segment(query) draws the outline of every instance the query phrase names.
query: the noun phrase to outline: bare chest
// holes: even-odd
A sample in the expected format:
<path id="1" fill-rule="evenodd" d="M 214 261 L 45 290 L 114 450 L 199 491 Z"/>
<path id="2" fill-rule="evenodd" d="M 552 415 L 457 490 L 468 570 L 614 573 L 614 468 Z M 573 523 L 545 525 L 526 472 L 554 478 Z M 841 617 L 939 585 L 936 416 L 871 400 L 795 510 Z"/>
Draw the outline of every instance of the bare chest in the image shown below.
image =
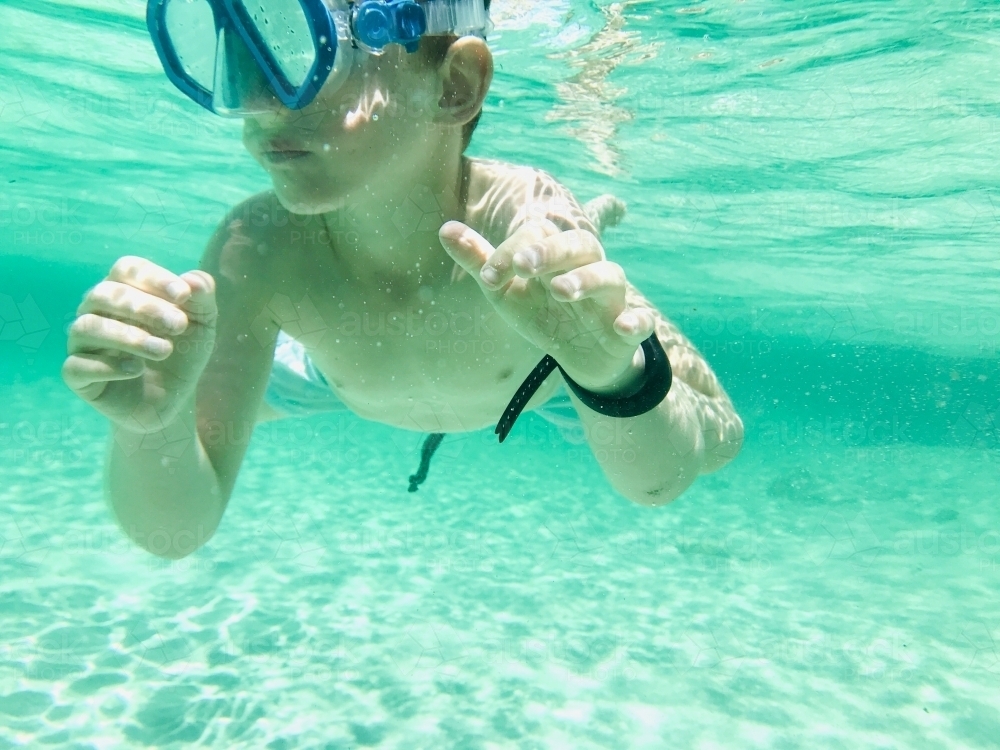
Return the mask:
<path id="1" fill-rule="evenodd" d="M 404 291 L 387 287 L 363 289 L 337 280 L 334 269 L 319 261 L 297 269 L 281 286 L 285 313 L 278 317 L 284 330 L 302 343 L 343 402 L 359 416 L 409 429 L 440 432 L 455 432 L 479 429 L 496 422 L 514 392 L 544 353 L 508 326 L 469 276 L 448 286 Z M 548 399 L 559 384 L 554 376 L 539 389 L 529 408 Z"/>

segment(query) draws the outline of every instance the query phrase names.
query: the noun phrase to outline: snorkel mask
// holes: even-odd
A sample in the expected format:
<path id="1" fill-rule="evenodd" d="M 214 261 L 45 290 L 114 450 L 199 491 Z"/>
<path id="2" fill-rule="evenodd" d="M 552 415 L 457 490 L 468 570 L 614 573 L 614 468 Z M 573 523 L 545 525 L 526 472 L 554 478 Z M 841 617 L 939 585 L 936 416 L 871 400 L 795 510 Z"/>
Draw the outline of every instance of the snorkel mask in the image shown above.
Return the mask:
<path id="1" fill-rule="evenodd" d="M 310 104 L 325 85 L 330 92 L 340 87 L 349 75 L 356 54 L 381 54 L 389 43 L 401 44 L 410 53 L 417 51 L 422 36 L 451 34 L 457 36 L 476 35 L 484 38 L 491 26 L 483 0 L 364 0 L 355 3 L 344 0 L 148 0 L 147 26 L 168 78 L 188 97 L 216 114 L 235 118 L 274 110 L 274 96 L 288 109 L 299 110 Z"/>

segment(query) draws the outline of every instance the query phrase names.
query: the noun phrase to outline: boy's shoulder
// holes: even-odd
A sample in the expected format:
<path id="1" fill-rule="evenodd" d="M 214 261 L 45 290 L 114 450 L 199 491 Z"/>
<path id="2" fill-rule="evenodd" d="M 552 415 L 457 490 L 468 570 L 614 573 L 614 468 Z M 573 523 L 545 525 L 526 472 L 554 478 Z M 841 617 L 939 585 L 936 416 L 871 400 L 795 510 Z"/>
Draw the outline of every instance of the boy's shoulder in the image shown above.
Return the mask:
<path id="1" fill-rule="evenodd" d="M 304 237 L 306 233 L 322 227 L 314 218 L 293 214 L 283 207 L 272 189 L 248 197 L 228 210 L 217 226 L 203 257 L 202 266 L 205 271 L 222 273 L 226 278 L 239 282 L 240 286 L 252 285 L 270 277 L 275 272 L 274 263 L 279 259 L 289 257 L 284 251 L 293 237 Z"/>
<path id="2" fill-rule="evenodd" d="M 316 222 L 313 216 L 295 214 L 284 207 L 273 189 L 263 191 L 248 197 L 228 210 L 221 225 L 231 230 L 262 238 L 282 237 L 294 228 L 305 228 L 307 224 Z"/>
<path id="3" fill-rule="evenodd" d="M 523 224 L 533 220 L 548 219 L 564 230 L 579 228 L 598 233 L 593 223 L 571 191 L 547 172 L 534 167 L 487 159 L 470 159 L 470 178 L 466 214 L 467 222 L 495 246 L 514 233 Z"/>

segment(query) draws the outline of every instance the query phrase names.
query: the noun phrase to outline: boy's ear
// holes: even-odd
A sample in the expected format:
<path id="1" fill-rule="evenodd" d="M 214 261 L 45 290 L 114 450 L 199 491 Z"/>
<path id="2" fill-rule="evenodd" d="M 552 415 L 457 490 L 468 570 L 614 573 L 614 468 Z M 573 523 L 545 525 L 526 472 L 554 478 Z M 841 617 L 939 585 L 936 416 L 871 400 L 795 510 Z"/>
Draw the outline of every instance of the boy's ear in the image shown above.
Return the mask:
<path id="1" fill-rule="evenodd" d="M 461 126 L 472 120 L 481 109 L 493 76 L 493 65 L 492 54 L 484 41 L 476 37 L 469 36 L 458 39 L 451 45 L 439 70 L 443 86 L 435 122 Z"/>

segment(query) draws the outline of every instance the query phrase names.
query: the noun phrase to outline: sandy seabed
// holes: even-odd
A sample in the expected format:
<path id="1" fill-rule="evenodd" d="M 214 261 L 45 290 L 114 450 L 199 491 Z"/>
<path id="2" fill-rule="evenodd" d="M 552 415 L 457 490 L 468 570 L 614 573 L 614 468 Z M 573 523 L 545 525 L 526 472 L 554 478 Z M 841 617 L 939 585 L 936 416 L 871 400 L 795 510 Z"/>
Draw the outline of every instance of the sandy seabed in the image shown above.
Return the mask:
<path id="1" fill-rule="evenodd" d="M 128 543 L 104 506 L 100 481 L 108 428 L 53 380 L 10 388 L 0 430 L 0 748 L 218 747 L 223 748 L 752 748 L 990 748 L 1000 736 L 1000 513 L 996 496 L 1000 464 L 994 453 L 918 446 L 866 449 L 755 445 L 751 423 L 744 452 L 724 471 L 700 479 L 678 502 L 659 510 L 637 507 L 612 492 L 585 445 L 568 444 L 550 425 L 530 414 L 502 447 L 489 432 L 447 437 L 420 492 L 406 493 L 406 476 L 416 468 L 420 437 L 337 414 L 263 427 L 255 437 L 221 528 L 205 547 L 179 562 L 162 561 Z"/>

